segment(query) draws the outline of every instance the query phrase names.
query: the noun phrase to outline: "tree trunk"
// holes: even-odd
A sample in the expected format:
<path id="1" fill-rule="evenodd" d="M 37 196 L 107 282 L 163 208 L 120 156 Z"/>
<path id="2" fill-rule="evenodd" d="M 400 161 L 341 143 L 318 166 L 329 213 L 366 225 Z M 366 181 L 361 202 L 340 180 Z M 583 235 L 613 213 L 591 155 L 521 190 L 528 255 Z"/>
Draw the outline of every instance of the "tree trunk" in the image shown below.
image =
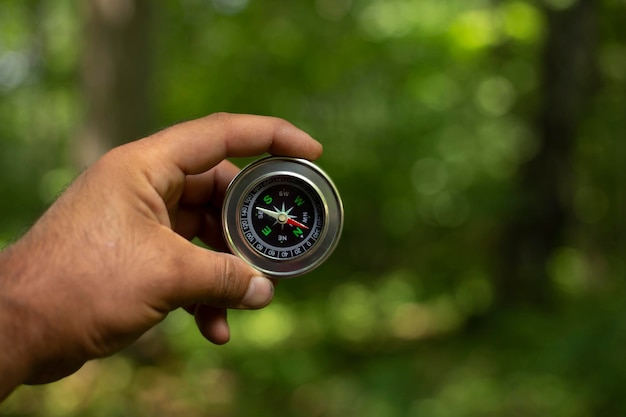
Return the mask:
<path id="1" fill-rule="evenodd" d="M 526 305 L 537 305 L 550 308 L 555 298 L 554 287 L 548 276 L 546 268 L 548 260 L 561 243 L 564 230 L 570 214 L 573 177 L 571 158 L 583 109 L 591 93 L 590 89 L 595 67 L 593 62 L 595 54 L 596 22 L 596 0 L 579 0 L 568 9 L 560 11 L 546 11 L 547 23 L 547 36 L 544 48 L 542 75 L 542 90 L 543 98 L 537 125 L 539 148 L 537 155 L 523 167 L 519 174 L 518 204 L 501 237 L 499 256 L 500 265 L 496 275 L 497 302 L 503 307 Z"/>
<path id="2" fill-rule="evenodd" d="M 85 165 L 94 161 L 112 147 L 148 134 L 151 126 L 151 101 L 149 96 L 150 64 L 150 46 L 149 41 L 152 1 L 148 0 L 89 0 L 82 3 L 84 20 L 84 48 L 82 60 L 82 77 L 84 97 L 86 104 L 85 124 L 83 132 L 79 136 L 76 156 L 80 165 Z"/>

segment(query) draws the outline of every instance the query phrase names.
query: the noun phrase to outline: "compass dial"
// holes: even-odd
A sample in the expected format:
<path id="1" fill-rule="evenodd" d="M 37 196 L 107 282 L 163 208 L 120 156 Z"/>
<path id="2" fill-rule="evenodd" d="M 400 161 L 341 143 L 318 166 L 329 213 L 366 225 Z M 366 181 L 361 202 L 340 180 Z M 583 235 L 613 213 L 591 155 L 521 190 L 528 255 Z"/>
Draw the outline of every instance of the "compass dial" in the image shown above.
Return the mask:
<path id="1" fill-rule="evenodd" d="M 315 245 L 321 234 L 324 221 L 324 212 L 322 203 L 314 190 L 305 182 L 298 178 L 286 175 L 280 175 L 267 178 L 249 192 L 244 200 L 241 211 L 241 224 L 244 235 L 252 247 L 261 254 L 276 259 L 287 259 L 296 257 L 304 254 Z"/>
<path id="2" fill-rule="evenodd" d="M 288 277 L 302 274 L 313 269 L 328 257 L 338 242 L 343 220 L 343 209 L 336 189 L 326 174 L 310 162 L 293 158 L 271 157 L 256 162 L 245 168 L 233 181 L 227 190 L 223 213 L 224 232 L 231 251 L 264 273 L 276 277 Z"/>

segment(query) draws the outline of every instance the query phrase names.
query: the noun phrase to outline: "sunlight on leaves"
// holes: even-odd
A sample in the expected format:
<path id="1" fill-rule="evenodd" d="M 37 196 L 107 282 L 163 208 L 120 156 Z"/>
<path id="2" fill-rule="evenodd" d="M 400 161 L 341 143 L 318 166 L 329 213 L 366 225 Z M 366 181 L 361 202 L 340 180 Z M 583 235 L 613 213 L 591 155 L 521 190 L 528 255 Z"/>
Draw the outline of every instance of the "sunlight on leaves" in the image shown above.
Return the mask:
<path id="1" fill-rule="evenodd" d="M 27 55 L 24 53 L 12 51 L 2 53 L 0 49 L 0 92 L 6 92 L 18 87 L 27 79 L 30 69 L 30 64 Z"/>
<path id="2" fill-rule="evenodd" d="M 449 175 L 449 184 L 458 190 L 467 188 L 475 181 L 476 169 L 473 158 L 473 154 L 476 147 L 476 140 L 472 132 L 460 125 L 456 124 L 450 124 L 438 132 L 436 143 L 436 149 L 437 153 L 447 167 Z"/>
<path id="3" fill-rule="evenodd" d="M 336 21 L 341 19 L 346 16 L 349 12 L 352 4 L 352 0 L 316 0 L 315 5 L 317 11 L 320 16 L 324 18 L 332 21 Z"/>
<path id="4" fill-rule="evenodd" d="M 466 365 L 468 366 L 453 374 L 436 396 L 428 398 L 416 400 L 411 408 L 411 416 L 426 416 L 443 417 L 498 415 L 518 414 L 523 415 L 553 415 L 579 417 L 587 415 L 586 410 L 587 406 L 585 402 L 573 400 L 579 394 L 572 390 L 566 380 L 549 374 L 542 374 L 538 375 L 518 373 L 505 377 L 502 382 L 485 372 Z"/>
<path id="5" fill-rule="evenodd" d="M 42 29 L 46 35 L 47 42 L 44 60 L 47 67 L 56 72 L 63 73 L 73 73 L 79 64 L 81 51 L 80 44 L 75 40 L 83 35 L 78 12 L 74 3 L 67 1 L 58 1 L 46 3 L 47 13 L 47 18 L 42 23 Z M 131 2 L 123 1 L 107 1 L 98 3 L 102 5 L 106 4 L 113 5 L 112 9 L 117 9 L 118 13 L 126 14 L 122 19 L 128 19 L 133 12 L 133 10 L 123 5 Z"/>
<path id="6" fill-rule="evenodd" d="M 432 310 L 426 306 L 418 303 L 408 303 L 397 307 L 391 321 L 391 332 L 396 338 L 408 340 L 414 340 L 429 336 L 435 333 L 436 319 Z"/>
<path id="7" fill-rule="evenodd" d="M 574 296 L 580 295 L 584 293 L 588 287 L 589 283 L 589 267 L 586 260 L 583 255 L 579 250 L 572 248 L 566 247 L 558 250 L 552 257 L 548 265 L 548 271 L 551 278 L 562 292 L 567 295 Z"/>
<path id="8" fill-rule="evenodd" d="M 456 289 L 454 296 L 455 303 L 463 314 L 468 315 L 481 313 L 487 310 L 493 301 L 493 289 L 491 284 L 485 274 L 479 271 L 475 271 L 470 273 L 459 285 Z"/>
<path id="9" fill-rule="evenodd" d="M 386 316 L 391 317 L 399 306 L 406 304 L 415 302 L 419 294 L 420 281 L 414 272 L 410 270 L 400 269 L 391 272 L 380 282 L 376 290 L 377 304 Z"/>
<path id="10" fill-rule="evenodd" d="M 453 300 L 453 299 L 447 296 L 441 296 L 422 303 L 407 303 L 399 306 L 396 310 L 390 324 L 392 333 L 396 337 L 400 339 L 411 340 L 417 340 L 452 331 L 458 327 L 462 322 L 463 318 Z"/>
<path id="11" fill-rule="evenodd" d="M 622 81 L 626 80 L 626 46 L 622 44 L 611 44 L 604 46 L 600 52 L 600 69 L 609 77 L 613 79 Z"/>
<path id="12" fill-rule="evenodd" d="M 500 40 L 501 32 L 498 24 L 497 17 L 492 9 L 485 9 L 483 10 L 472 10 L 458 16 L 450 27 L 449 34 L 454 46 L 461 49 L 470 51 L 480 49 L 494 45 Z"/>
<path id="13" fill-rule="evenodd" d="M 496 76 L 482 81 L 477 88 L 475 99 L 480 109 L 486 114 L 492 116 L 500 116 L 508 113 L 514 104 L 516 99 L 516 93 L 513 84 L 506 78 L 500 76 Z"/>
<path id="14" fill-rule="evenodd" d="M 503 117 L 505 118 L 494 119 L 480 126 L 478 134 L 478 144 L 476 158 L 487 174 L 495 178 L 507 178 L 516 172 L 518 165 L 532 158 L 537 150 L 537 139 L 531 131 L 517 120 L 513 118 Z"/>
<path id="15" fill-rule="evenodd" d="M 507 35 L 516 40 L 527 42 L 536 42 L 542 37 L 544 24 L 540 13 L 535 6 L 527 2 L 519 1 L 514 1 L 503 4 L 501 8 L 504 24 L 504 29 Z"/>
<path id="16" fill-rule="evenodd" d="M 293 334 L 295 322 L 293 310 L 282 303 L 275 303 L 264 309 L 247 312 L 249 314 L 243 314 L 238 317 L 239 325 L 241 329 L 241 336 L 246 339 L 249 344 L 260 348 L 269 349 L 287 340 Z"/>
<path id="17" fill-rule="evenodd" d="M 4 1 L 0 3 L 0 28 L 2 28 L 0 39 L 0 56 L 7 51 L 14 50 L 21 50 L 28 46 L 28 39 L 30 35 L 28 26 L 24 24 L 28 19 L 28 8 L 24 2 L 16 2 Z"/>
<path id="18" fill-rule="evenodd" d="M 441 160 L 430 157 L 426 157 L 415 162 L 411 171 L 411 177 L 414 187 L 418 193 L 425 195 L 431 195 L 436 194 L 444 190 L 448 183 L 448 176 L 449 178 L 447 167 Z"/>
<path id="19" fill-rule="evenodd" d="M 450 192 L 442 192 L 436 196 L 432 203 L 433 216 L 437 223 L 440 225 L 448 227 L 457 227 L 465 223 L 469 216 L 471 207 L 467 199 L 463 194 Z"/>
<path id="20" fill-rule="evenodd" d="M 461 100 L 462 96 L 459 85 L 453 78 L 443 73 L 437 73 L 427 77 L 415 77 L 410 87 L 417 99 L 427 107 L 435 111 L 445 111 L 450 109 Z"/>
<path id="21" fill-rule="evenodd" d="M 222 14 L 227 15 L 235 15 L 241 12 L 246 8 L 248 4 L 248 0 L 212 0 L 213 5 L 216 11 Z"/>
<path id="22" fill-rule="evenodd" d="M 352 341 L 362 341 L 367 339 L 373 335 L 378 323 L 378 319 L 376 311 L 376 302 L 375 297 L 370 289 L 361 284 L 355 283 L 346 283 L 336 287 L 331 293 L 329 303 L 329 308 L 334 319 L 334 325 L 337 335 L 342 338 Z"/>
<path id="23" fill-rule="evenodd" d="M 359 17 L 361 25 L 365 32 L 374 39 L 400 38 L 418 30 L 428 34 L 434 34 L 445 30 L 450 13 L 449 7 L 446 2 L 399 0 L 377 0 L 368 4 L 362 11 Z"/>

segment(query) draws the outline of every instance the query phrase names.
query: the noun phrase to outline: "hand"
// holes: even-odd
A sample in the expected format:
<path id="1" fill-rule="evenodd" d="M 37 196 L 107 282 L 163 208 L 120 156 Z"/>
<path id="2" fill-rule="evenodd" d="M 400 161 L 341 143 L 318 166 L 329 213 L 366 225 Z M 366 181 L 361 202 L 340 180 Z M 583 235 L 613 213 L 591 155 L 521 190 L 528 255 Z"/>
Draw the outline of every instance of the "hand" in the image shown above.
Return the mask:
<path id="1" fill-rule="evenodd" d="M 230 338 L 225 313 L 227 308 L 260 308 L 270 303 L 273 293 L 273 283 L 235 256 L 201 248 L 188 241 L 197 236 L 213 248 L 224 248 L 220 222 L 220 210 L 225 189 L 238 170 L 224 158 L 260 155 L 266 153 L 314 159 L 321 155 L 322 147 L 308 135 L 283 120 L 259 116 L 216 114 L 171 127 L 147 138 L 114 149 L 81 174 L 22 239 L 0 254 L 0 347 L 3 353 L 0 363 L 0 399 L 18 384 L 48 382 L 75 372 L 86 360 L 113 354 L 165 318 L 169 312 L 180 307 L 193 311 L 201 333 L 216 344 L 224 343 Z"/>

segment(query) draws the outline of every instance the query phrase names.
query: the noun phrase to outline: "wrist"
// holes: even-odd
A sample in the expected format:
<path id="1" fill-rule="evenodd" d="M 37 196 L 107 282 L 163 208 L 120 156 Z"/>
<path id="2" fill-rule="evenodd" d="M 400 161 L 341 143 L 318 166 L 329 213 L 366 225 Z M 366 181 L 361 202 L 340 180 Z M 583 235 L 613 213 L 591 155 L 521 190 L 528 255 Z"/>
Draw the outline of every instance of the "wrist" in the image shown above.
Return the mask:
<path id="1" fill-rule="evenodd" d="M 0 253 L 0 353 L 0 375 L 0 401 L 7 397 L 13 390 L 28 379 L 32 365 L 32 357 L 29 353 L 28 320 L 28 309 L 17 293 L 17 289 L 22 273 L 21 261 L 14 254 L 14 248 L 8 248 Z"/>

